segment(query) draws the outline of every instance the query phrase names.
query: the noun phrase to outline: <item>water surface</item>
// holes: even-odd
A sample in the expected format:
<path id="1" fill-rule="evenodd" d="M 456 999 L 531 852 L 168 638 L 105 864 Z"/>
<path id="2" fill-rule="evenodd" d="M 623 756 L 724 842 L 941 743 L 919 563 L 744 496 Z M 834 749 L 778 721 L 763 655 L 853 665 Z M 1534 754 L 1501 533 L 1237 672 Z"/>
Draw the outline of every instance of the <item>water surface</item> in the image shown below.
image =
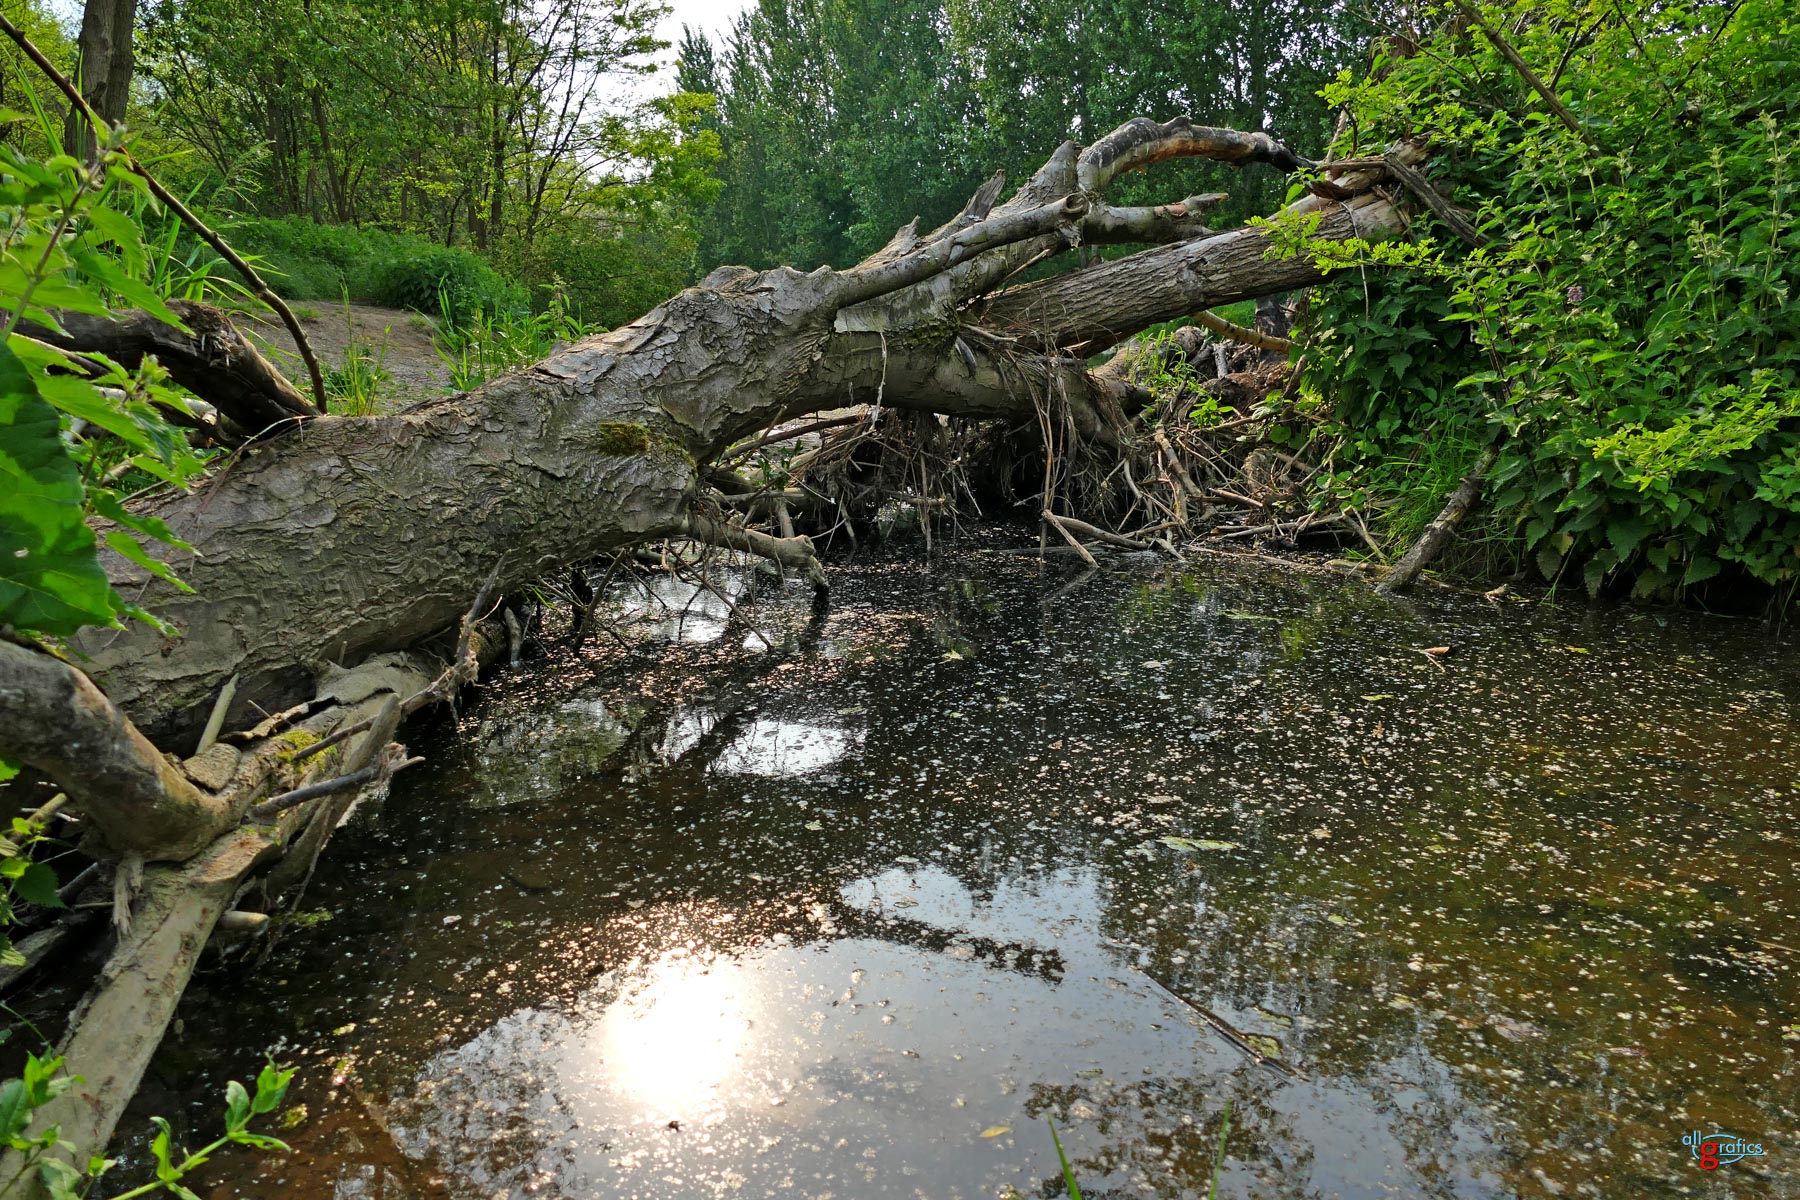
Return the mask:
<path id="1" fill-rule="evenodd" d="M 1791 644 L 1758 626 L 1688 615 L 1492 603 L 1453 594 L 1390 604 L 1341 579 L 1206 561 L 1183 573 L 1149 566 L 1081 580 L 974 538 L 935 562 L 839 566 L 830 609 L 815 613 L 797 589 L 736 616 L 715 596 L 668 582 L 626 595 L 628 652 L 610 637 L 501 677 L 450 727 L 413 739 L 432 758 L 340 834 L 305 904 L 331 920 L 288 929 L 260 968 L 224 967 L 198 979 L 139 1106 L 210 1128 L 222 1078 L 251 1071 L 264 1048 L 301 1065 L 293 1159 L 223 1159 L 207 1177 L 221 1197 L 995 1197 L 1063 1194 L 1047 1122 L 1054 1119 L 1088 1196 L 1203 1197 L 1229 1103 L 1221 1197 L 1800 1196 L 1797 777 L 1800 671 Z M 1703 1174 L 1680 1136 L 1720 1128 L 1765 1146 L 1767 1155 Z"/>

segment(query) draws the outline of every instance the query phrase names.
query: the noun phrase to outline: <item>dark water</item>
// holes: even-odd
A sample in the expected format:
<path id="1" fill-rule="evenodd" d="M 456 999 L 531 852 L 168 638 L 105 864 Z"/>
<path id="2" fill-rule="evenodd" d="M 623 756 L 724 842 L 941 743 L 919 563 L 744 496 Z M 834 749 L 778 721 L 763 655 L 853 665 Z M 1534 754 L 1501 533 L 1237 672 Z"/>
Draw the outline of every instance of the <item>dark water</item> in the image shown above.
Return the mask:
<path id="1" fill-rule="evenodd" d="M 460 721 L 414 743 L 432 757 L 340 835 L 306 903 L 332 919 L 287 931 L 261 969 L 220 968 L 198 981 L 139 1108 L 181 1114 L 196 1138 L 210 1126 L 224 1078 L 251 1072 L 264 1049 L 301 1066 L 293 1159 L 223 1159 L 204 1177 L 222 1197 L 996 1197 L 1064 1194 L 1047 1121 L 1054 1119 L 1087 1196 L 1205 1196 L 1228 1103 L 1221 1197 L 1800 1196 L 1798 804 L 1800 664 L 1792 644 L 1745 622 L 1432 597 L 1396 606 L 1344 581 L 1212 562 L 1181 575 L 1149 566 L 1070 587 L 1066 570 L 965 545 L 935 565 L 843 566 L 823 617 L 796 594 L 757 606 L 755 632 L 703 593 L 681 620 L 639 594 L 631 653 L 610 642 L 503 677 Z M 1767 1153 L 1703 1173 L 1680 1139 L 1720 1128 Z"/>

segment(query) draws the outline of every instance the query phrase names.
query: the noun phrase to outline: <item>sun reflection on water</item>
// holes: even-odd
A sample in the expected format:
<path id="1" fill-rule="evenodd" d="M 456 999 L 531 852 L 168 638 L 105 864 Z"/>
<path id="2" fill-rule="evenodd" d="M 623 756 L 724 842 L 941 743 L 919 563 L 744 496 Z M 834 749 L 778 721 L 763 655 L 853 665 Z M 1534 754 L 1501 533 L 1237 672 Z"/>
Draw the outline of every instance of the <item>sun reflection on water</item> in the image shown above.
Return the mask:
<path id="1" fill-rule="evenodd" d="M 752 991 L 736 964 L 706 964 L 688 957 L 661 958 L 648 969 L 644 982 L 607 1011 L 601 1048 L 606 1072 L 614 1089 L 655 1113 L 691 1114 L 710 1107 L 739 1065 L 754 1006 Z"/>

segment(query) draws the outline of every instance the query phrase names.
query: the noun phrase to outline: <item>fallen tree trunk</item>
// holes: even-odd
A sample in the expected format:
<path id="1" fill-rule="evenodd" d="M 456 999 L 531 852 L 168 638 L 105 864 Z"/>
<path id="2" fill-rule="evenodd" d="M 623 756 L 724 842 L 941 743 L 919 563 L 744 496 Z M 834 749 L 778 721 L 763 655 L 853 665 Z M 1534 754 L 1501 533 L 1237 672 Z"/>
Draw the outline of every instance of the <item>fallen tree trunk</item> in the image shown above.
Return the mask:
<path id="1" fill-rule="evenodd" d="M 852 404 L 1039 425 L 1053 444 L 1052 426 L 1123 457 L 1141 437 L 1133 416 L 1146 399 L 1121 362 L 1090 370 L 1087 357 L 1150 325 L 1228 302 L 1307 287 L 1323 273 L 1309 257 L 1271 255 L 1277 239 L 1262 227 L 1212 233 L 1201 224 L 1210 196 L 1149 208 L 1108 207 L 1101 197 L 1117 174 L 1164 158 L 1196 155 L 1292 168 L 1302 161 L 1265 135 L 1210 129 L 1182 120 L 1131 122 L 1085 150 L 1067 143 L 1003 205 L 997 176 L 949 224 L 921 237 L 912 226 L 850 270 L 721 269 L 638 320 L 473 391 L 379 418 L 311 417 L 248 447 L 192 494 L 162 494 L 139 505 L 194 549 L 170 561 L 194 590 L 182 593 L 116 555 L 104 559 L 114 585 L 175 629 L 88 630 L 73 641 L 103 695 L 74 670 L 25 648 L 0 646 L 0 697 L 39 710 L 29 717 L 0 706 L 0 751 L 59 778 L 96 831 L 98 852 L 186 862 L 152 869 L 136 929 L 125 939 L 68 1043 L 69 1069 L 91 1079 L 56 1111 L 68 1134 L 96 1150 L 129 1097 L 215 922 L 260 864 L 287 850 L 274 890 L 301 885 L 353 792 L 296 786 L 266 809 L 251 809 L 273 782 L 266 742 L 227 783 L 194 788 L 199 759 L 177 769 L 146 738 L 185 746 L 234 679 L 226 726 L 239 729 L 261 714 L 335 697 L 338 707 L 307 719 L 312 729 L 372 727 L 348 747 L 359 763 L 383 754 L 403 696 L 436 697 L 403 669 L 384 698 L 336 692 L 320 677 L 463 626 L 451 679 L 462 677 L 476 616 L 468 597 L 502 593 L 607 552 L 661 537 L 694 538 L 761 555 L 823 587 L 811 540 L 751 529 L 717 485 L 755 492 L 712 466 L 727 448 L 789 419 Z M 1378 238 L 1401 223 L 1374 162 L 1291 207 L 1325 238 Z M 249 389 L 233 419 L 247 429 L 275 410 L 302 417 L 292 396 L 234 358 L 207 360 L 201 345 L 190 387 Z M 1021 270 L 1088 241 L 1143 242 L 1156 248 L 1023 286 L 1005 286 Z M 1077 533 L 1136 550 L 1150 543 L 1055 514 L 1054 480 L 1046 479 L 1041 513 L 1086 557 Z M 52 736 L 57 721 L 100 747 L 113 783 L 78 777 L 93 764 Z M 1142 437 L 1148 455 L 1180 479 L 1174 504 L 1202 495 L 1166 443 Z M 66 329 L 73 340 L 119 338 L 115 323 Z"/>
<path id="2" fill-rule="evenodd" d="M 323 847 L 358 795 L 408 763 L 390 743 L 402 715 L 448 695 L 480 662 L 491 658 L 500 642 L 471 628 L 449 670 L 413 656 L 397 656 L 323 682 L 326 695 L 339 699 L 291 728 L 247 746 L 216 804 L 250 819 L 212 839 L 185 863 L 150 866 L 129 896 L 129 917 L 100 975 L 70 1017 L 68 1033 L 56 1049 L 73 1084 L 34 1116 L 37 1128 L 58 1125 L 64 1145 L 53 1152 L 81 1161 L 104 1148 L 143 1077 L 219 919 L 233 905 L 272 910 L 285 893 L 305 884 Z M 308 778 L 356 777 L 374 772 L 363 787 L 331 789 L 272 813 L 250 805 L 277 784 Z M 18 1178 L 25 1162 L 16 1152 L 0 1156 L 0 1180 Z M 34 1170 L 20 1182 L 19 1196 L 45 1195 Z M 78 802 L 92 814 L 95 792 L 84 784 Z M 252 880 L 253 872 L 272 862 L 267 878 Z M 139 738 L 127 724 L 117 737 Z M 301 753 L 334 742 L 327 753 Z M 7 659 L 0 675 L 17 665 Z"/>
<path id="3" fill-rule="evenodd" d="M 177 300 L 169 303 L 187 328 L 174 327 L 138 309 L 113 314 L 109 317 L 68 311 L 56 313 L 60 329 L 25 321 L 20 329 L 31 337 L 67 351 L 102 353 L 127 369 L 134 369 L 147 357 L 155 357 L 174 380 L 203 399 L 246 435 L 254 435 L 281 423 L 319 415 L 318 410 L 238 331 L 224 311 L 204 303 Z"/>
<path id="4" fill-rule="evenodd" d="M 1193 232 L 1164 211 L 1108 209 L 1098 198 L 1118 172 L 1165 156 L 1203 154 L 1231 161 L 1299 162 L 1267 136 L 1203 129 L 1181 118 L 1163 125 L 1137 120 L 1085 150 L 1065 144 L 1009 202 L 992 208 L 996 187 L 984 188 L 958 218 L 924 238 L 908 229 L 866 262 L 845 271 L 723 268 L 640 319 L 468 393 L 381 418 L 320 417 L 250 450 L 190 495 L 169 495 L 145 505 L 196 550 L 171 562 L 195 591 L 183 595 L 120 557 L 105 560 L 114 583 L 180 631 L 173 639 L 144 626 L 85 633 L 77 642 L 101 686 L 154 738 L 194 728 L 223 679 L 242 676 L 232 717 L 302 699 L 318 666 L 412 644 L 455 623 L 472 591 L 497 567 L 503 591 L 607 550 L 692 529 L 706 465 L 734 442 L 796 415 L 843 406 L 849 398 L 970 417 L 1028 419 L 1052 388 L 1065 397 L 1081 436 L 1116 442 L 1118 424 L 1102 415 L 1132 399 L 1122 379 L 1086 369 L 1083 357 L 1148 325 L 1222 303 L 1316 283 L 1322 271 L 1306 256 L 1270 257 L 1271 235 L 1257 227 L 1201 236 L 1020 287 L 992 290 L 1021 267 L 1081 243 L 1089 226 L 1151 239 Z M 1382 237 L 1400 224 L 1392 203 L 1374 189 L 1380 166 L 1342 175 L 1329 198 L 1305 197 L 1294 210 L 1318 215 L 1320 237 Z"/>

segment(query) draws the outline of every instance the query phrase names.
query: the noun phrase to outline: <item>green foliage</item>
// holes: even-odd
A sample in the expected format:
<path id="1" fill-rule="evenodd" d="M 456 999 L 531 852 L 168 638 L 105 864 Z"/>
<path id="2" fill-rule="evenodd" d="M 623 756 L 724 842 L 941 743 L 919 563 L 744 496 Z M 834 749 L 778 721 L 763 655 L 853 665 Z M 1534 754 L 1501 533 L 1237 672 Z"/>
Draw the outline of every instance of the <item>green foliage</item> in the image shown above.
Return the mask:
<path id="1" fill-rule="evenodd" d="M 1329 135 L 1328 109 L 1316 94 L 1341 66 L 1358 61 L 1368 26 L 1324 0 L 1179 0 L 1156 4 L 1079 0 L 763 0 L 741 18 L 717 57 L 723 193 L 707 223 L 703 259 L 760 266 L 846 264 L 877 248 L 915 216 L 926 229 L 951 216 L 997 167 L 1022 183 L 1066 137 L 1091 141 L 1130 117 L 1190 114 L 1207 123 L 1274 131 L 1305 151 L 1319 151 Z M 1281 185 L 1274 171 L 1185 162 L 1117 182 L 1112 193 L 1120 203 L 1161 203 L 1206 190 L 1232 192 L 1230 215 L 1262 211 Z M 684 70 L 696 82 L 708 76 L 709 53 L 684 45 Z"/>
<path id="2" fill-rule="evenodd" d="M 467 321 L 477 313 L 517 312 L 529 307 L 525 291 L 470 250 L 443 246 L 418 236 L 344 225 L 324 225 L 302 217 L 266 218 L 244 217 L 227 223 L 224 232 L 236 248 L 253 253 L 268 267 L 271 284 L 285 298 L 339 301 L 343 298 L 440 315 L 453 323 Z"/>
<path id="3" fill-rule="evenodd" d="M 1553 117 L 1487 40 L 1466 30 L 1432 38 L 1428 52 L 1386 63 L 1360 84 L 1343 77 L 1329 92 L 1354 114 L 1351 153 L 1404 134 L 1431 140 L 1438 186 L 1472 209 L 1490 245 L 1471 251 L 1427 222 L 1405 248 L 1353 247 L 1348 268 L 1314 299 L 1315 338 L 1308 381 L 1344 442 L 1337 482 L 1393 488 L 1397 479 L 1429 477 L 1442 490 L 1490 442 L 1501 448 L 1489 485 L 1488 536 L 1548 578 L 1577 580 L 1596 593 L 1616 580 L 1640 595 L 1674 594 L 1722 575 L 1787 587 L 1800 571 L 1800 318 L 1791 302 L 1800 273 L 1794 145 L 1800 137 L 1795 15 L 1777 0 L 1656 5 L 1569 0 L 1551 12 L 1538 5 L 1489 5 L 1486 12 L 1577 114 L 1579 136 Z M 1424 499 L 1392 510 L 1386 532 L 1417 521 Z"/>
<path id="4" fill-rule="evenodd" d="M 108 622 L 114 609 L 111 588 L 95 557 L 95 537 L 85 520 L 87 509 L 80 470 L 63 443 L 60 416 L 39 394 L 34 380 L 10 348 L 0 345 L 0 612 L 9 624 L 54 634 L 72 633 L 84 624 Z"/>
<path id="5" fill-rule="evenodd" d="M 713 170 L 720 154 L 713 96 L 683 92 L 646 103 L 627 116 L 609 121 L 597 129 L 609 158 L 642 166 L 635 178 L 607 180 L 593 195 L 600 211 L 547 212 L 527 234 L 508 237 L 495 248 L 495 259 L 511 276 L 526 281 L 533 290 L 533 307 L 542 310 L 557 302 L 575 319 L 588 326 L 616 327 L 638 317 L 700 276 L 699 218 L 717 196 L 721 185 Z"/>
<path id="6" fill-rule="evenodd" d="M 434 247 L 416 253 L 383 258 L 375 267 L 375 284 L 371 299 L 378 304 L 436 314 L 452 326 L 464 324 L 479 315 L 486 316 L 522 310 L 528 304 L 523 289 L 502 279 L 492 267 L 470 252 L 452 248 Z"/>
<path id="7" fill-rule="evenodd" d="M 572 315 L 561 293 L 555 291 L 545 312 L 530 314 L 509 310 L 492 315 L 477 309 L 468 320 L 460 324 L 444 323 L 438 330 L 434 341 L 440 358 L 449 366 L 452 386 L 459 391 L 470 390 L 503 373 L 535 363 L 548 356 L 558 344 L 572 342 L 595 332 Z"/>
<path id="8" fill-rule="evenodd" d="M 1070 1200 L 1082 1200 L 1082 1192 L 1056 1131 L 1053 1121 L 1047 1121 L 1058 1157 L 1063 1178 Z"/>
<path id="9" fill-rule="evenodd" d="M 1186 402 L 1189 420 L 1203 428 L 1219 424 L 1232 413 L 1214 397 L 1200 389 L 1202 381 L 1194 367 L 1180 354 L 1170 352 L 1174 329 L 1165 327 L 1142 339 L 1143 347 L 1134 372 L 1134 380 L 1151 393 L 1155 407 L 1161 409 L 1174 402 Z"/>
<path id="10" fill-rule="evenodd" d="M 0 966 L 22 966 L 26 960 L 13 944 L 8 933 L 15 918 L 16 902 L 24 902 L 43 908 L 55 909 L 66 907 L 58 893 L 58 880 L 53 870 L 46 864 L 33 859 L 30 852 L 35 847 L 50 840 L 43 836 L 43 823 L 28 817 L 15 816 L 11 820 L 9 835 L 0 837 Z M 0 759 L 0 782 L 17 773 Z"/>
<path id="11" fill-rule="evenodd" d="M 352 333 L 341 365 L 325 369 L 325 384 L 333 400 L 332 411 L 348 416 L 369 416 L 377 410 L 378 394 L 388 381 L 389 375 L 385 366 L 391 330 L 384 330 L 380 344 L 371 346 L 354 333 L 354 319 L 347 301 L 343 308 L 343 320 Z"/>
<path id="12" fill-rule="evenodd" d="M 186 401 L 168 387 L 154 360 L 129 373 L 102 356 L 65 354 L 26 334 L 26 321 L 54 327 L 59 310 L 104 314 L 112 305 L 135 305 L 176 324 L 179 319 L 143 280 L 150 263 L 138 226 L 129 213 L 141 182 L 120 165 L 118 135 L 108 133 L 100 162 L 88 166 L 60 154 L 41 160 L 22 150 L 17 133 L 35 123 L 15 118 L 0 149 L 0 210 L 6 213 L 5 240 L 0 248 L 0 490 L 0 624 L 47 636 L 66 636 L 82 626 L 144 615 L 114 592 L 95 559 L 96 540 L 86 518 L 98 514 L 120 525 L 105 539 L 111 548 L 166 580 L 175 578 L 164 564 L 150 556 L 140 538 L 186 549 L 161 521 L 126 511 L 118 484 L 128 473 L 180 486 L 203 470 L 204 461 L 163 413 L 185 410 Z M 35 139 L 53 141 L 54 122 L 36 107 Z"/>
<path id="13" fill-rule="evenodd" d="M 553 289 L 582 322 L 615 325 L 634 318 L 697 277 L 698 218 L 717 189 L 718 138 L 712 95 L 684 93 L 622 104 L 617 82 L 653 70 L 654 28 L 666 9 L 654 0 L 403 0 L 375 5 L 347 0 L 160 0 L 145 5 L 139 68 L 154 81 L 157 104 L 139 117 L 150 139 L 172 151 L 168 168 L 216 203 L 247 214 L 229 227 L 234 240 L 267 259 L 281 294 L 299 299 L 354 299 L 433 313 L 460 327 L 481 314 L 500 322 L 546 304 Z M 712 92 L 704 37 L 687 47 L 694 64 L 683 78 Z"/>
<path id="14" fill-rule="evenodd" d="M 0 1145 L 20 1155 L 20 1168 L 1 1190 L 9 1194 L 17 1183 L 34 1174 L 51 1200 L 86 1200 L 97 1182 L 118 1162 L 96 1153 L 79 1169 L 68 1158 L 80 1149 L 62 1139 L 59 1125 L 33 1130 L 37 1112 L 81 1080 L 61 1073 L 63 1059 L 27 1055 L 22 1075 L 0 1086 Z M 187 1200 L 198 1200 L 182 1181 L 205 1164 L 215 1152 L 231 1144 L 252 1149 L 288 1153 L 290 1148 L 278 1139 L 249 1131 L 253 1118 L 274 1112 L 282 1104 L 295 1071 L 277 1067 L 271 1059 L 258 1075 L 254 1094 L 234 1079 L 227 1086 L 223 1135 L 201 1149 L 183 1154 L 175 1144 L 170 1124 L 161 1117 L 150 1118 L 157 1131 L 150 1146 L 155 1178 L 150 1182 L 115 1195 L 111 1200 L 127 1200 L 164 1191 Z"/>

